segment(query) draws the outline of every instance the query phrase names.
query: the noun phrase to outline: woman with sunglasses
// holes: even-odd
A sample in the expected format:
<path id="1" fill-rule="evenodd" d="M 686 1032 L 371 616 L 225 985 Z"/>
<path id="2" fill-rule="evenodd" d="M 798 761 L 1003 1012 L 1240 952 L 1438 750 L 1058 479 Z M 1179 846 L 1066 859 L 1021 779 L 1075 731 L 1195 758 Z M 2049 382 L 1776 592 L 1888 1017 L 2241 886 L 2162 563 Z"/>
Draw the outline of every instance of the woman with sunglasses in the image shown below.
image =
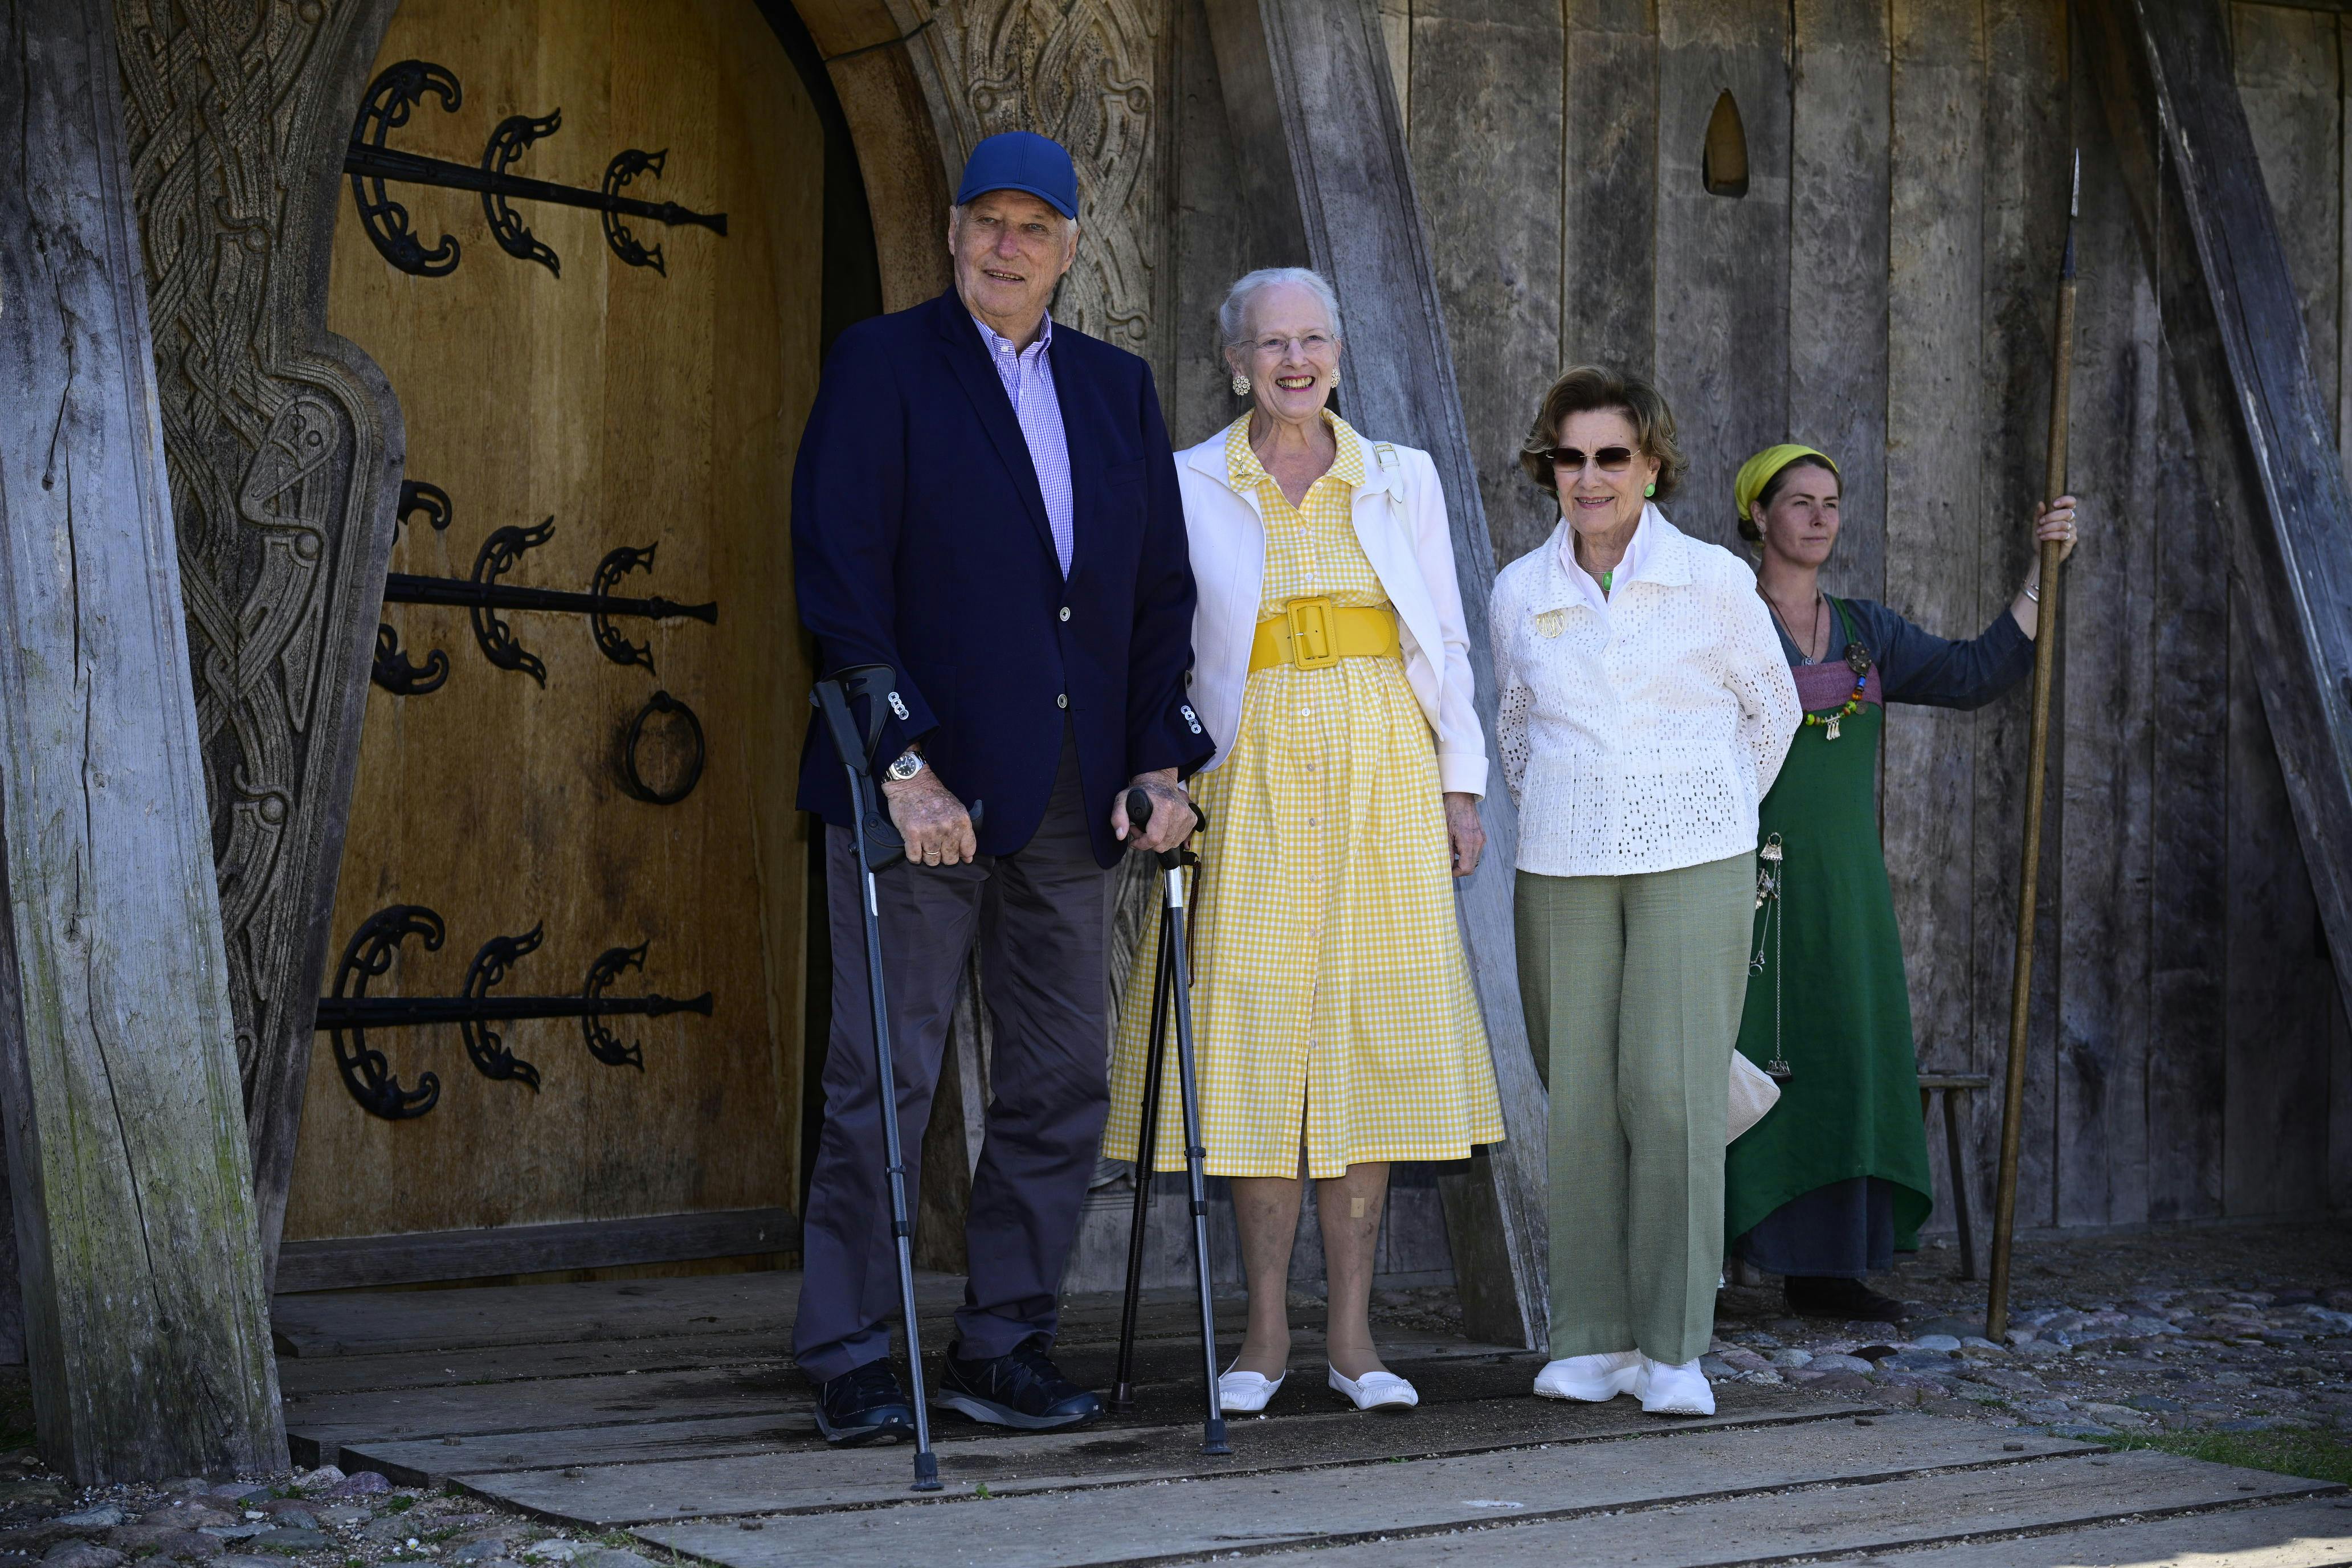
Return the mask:
<path id="1" fill-rule="evenodd" d="M 1760 802 L 1802 717 L 1752 574 L 1729 552 L 1684 535 L 1658 510 L 1684 473 L 1670 408 L 1653 386 L 1611 369 L 1577 366 L 1546 393 L 1520 458 L 1531 480 L 1557 499 L 1563 519 L 1544 544 L 1499 573 L 1491 600 L 1501 759 L 1520 814 L 1516 900 L 1518 973 L 1529 1037 L 1549 1089 L 1550 1361 L 1534 1381 L 1537 1395 L 1599 1402 L 1631 1393 L 1653 1414 L 1712 1415 L 1715 1400 L 1698 1361 L 1709 1346 L 1722 1246 L 1722 1180 L 1731 1058 L 1745 994 Z"/>
<path id="2" fill-rule="evenodd" d="M 1749 981 L 1739 1049 L 1783 1081 L 1779 1104 L 1727 1152 L 1725 1224 L 1735 1257 L 1781 1277 L 1791 1312 L 1846 1321 L 1901 1321 L 1904 1304 L 1867 1288 L 1866 1276 L 1892 1268 L 1894 1252 L 1912 1250 L 1932 1200 L 1905 968 L 1878 827 L 1875 785 L 1885 706 L 1895 701 L 1973 710 L 2009 689 L 2032 670 L 2039 590 L 2030 581 L 1979 637 L 1957 643 L 1931 635 L 1879 603 L 1826 595 L 1818 578 L 1839 537 L 1841 483 L 1835 462 L 1811 447 L 1780 444 L 1754 455 L 1734 483 L 1738 531 L 1759 553 L 1756 591 L 1769 611 L 1806 716 L 1778 780 L 1760 805 L 1760 832 L 1782 855 L 1778 891 L 1755 914 L 1758 969 Z M 2032 535 L 2074 549 L 2076 503 L 2070 495 L 2036 512 Z"/>
<path id="3" fill-rule="evenodd" d="M 1193 1001 L 1206 1170 L 1229 1177 L 1248 1289 L 1247 1330 L 1219 1392 L 1225 1411 L 1262 1411 L 1284 1382 L 1290 1342 L 1286 1289 L 1307 1179 L 1315 1182 L 1326 1269 L 1328 1387 L 1360 1409 L 1412 1407 L 1418 1393 L 1381 1362 L 1368 1321 L 1375 1254 L 1391 1161 L 1458 1161 L 1505 1135 L 1488 1044 L 1460 939 L 1451 879 L 1475 870 L 1485 843 L 1477 808 L 1487 773 L 1444 495 L 1426 453 L 1361 437 L 1328 408 L 1342 354 L 1338 302 L 1322 277 L 1292 267 L 1253 272 L 1233 284 L 1218 317 L 1223 358 L 1245 410 L 1220 433 L 1175 457 L 1198 592 L 1192 704 L 1221 750 L 1192 786 L 1208 816 L 1193 924 Z M 1157 959 L 1156 937 L 1138 952 L 1121 1003 L 1106 1153 L 1133 1159 Z M 1182 1135 L 1173 1094 L 1164 1096 L 1155 1147 L 1160 1170 L 1182 1169 Z"/>

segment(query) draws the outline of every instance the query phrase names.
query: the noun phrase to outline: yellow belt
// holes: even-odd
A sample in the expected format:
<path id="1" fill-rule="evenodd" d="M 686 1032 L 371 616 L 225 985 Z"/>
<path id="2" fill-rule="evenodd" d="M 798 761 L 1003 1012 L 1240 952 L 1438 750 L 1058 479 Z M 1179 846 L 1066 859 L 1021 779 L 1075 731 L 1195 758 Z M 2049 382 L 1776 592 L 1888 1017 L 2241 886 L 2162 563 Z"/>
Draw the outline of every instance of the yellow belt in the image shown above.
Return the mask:
<path id="1" fill-rule="evenodd" d="M 1250 672 L 1285 663 L 1302 668 L 1324 668 L 1349 657 L 1393 657 L 1401 652 L 1394 611 L 1389 607 L 1345 606 L 1335 605 L 1328 595 L 1288 600 L 1282 615 L 1258 622 L 1249 663 Z"/>

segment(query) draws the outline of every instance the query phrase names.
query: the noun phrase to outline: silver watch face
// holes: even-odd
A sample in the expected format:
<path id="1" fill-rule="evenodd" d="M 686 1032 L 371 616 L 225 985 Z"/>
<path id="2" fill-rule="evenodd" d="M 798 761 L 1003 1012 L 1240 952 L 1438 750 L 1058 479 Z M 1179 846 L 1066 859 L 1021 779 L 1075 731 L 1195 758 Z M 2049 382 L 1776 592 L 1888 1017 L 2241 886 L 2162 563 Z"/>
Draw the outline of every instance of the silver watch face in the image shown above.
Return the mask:
<path id="1" fill-rule="evenodd" d="M 922 770 L 923 763 L 919 753 L 910 751 L 903 753 L 887 766 L 887 773 L 891 779 L 903 782 L 913 777 Z"/>

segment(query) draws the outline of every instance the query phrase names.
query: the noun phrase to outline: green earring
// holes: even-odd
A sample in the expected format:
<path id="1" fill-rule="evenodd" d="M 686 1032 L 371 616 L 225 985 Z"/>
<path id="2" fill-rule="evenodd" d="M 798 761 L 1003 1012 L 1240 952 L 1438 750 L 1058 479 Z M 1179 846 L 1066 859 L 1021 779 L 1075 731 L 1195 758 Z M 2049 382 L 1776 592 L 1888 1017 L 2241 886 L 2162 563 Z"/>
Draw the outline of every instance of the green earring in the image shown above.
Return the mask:
<path id="1" fill-rule="evenodd" d="M 1654 498 L 1656 491 L 1656 486 L 1654 482 L 1645 486 L 1644 492 L 1645 498 Z"/>

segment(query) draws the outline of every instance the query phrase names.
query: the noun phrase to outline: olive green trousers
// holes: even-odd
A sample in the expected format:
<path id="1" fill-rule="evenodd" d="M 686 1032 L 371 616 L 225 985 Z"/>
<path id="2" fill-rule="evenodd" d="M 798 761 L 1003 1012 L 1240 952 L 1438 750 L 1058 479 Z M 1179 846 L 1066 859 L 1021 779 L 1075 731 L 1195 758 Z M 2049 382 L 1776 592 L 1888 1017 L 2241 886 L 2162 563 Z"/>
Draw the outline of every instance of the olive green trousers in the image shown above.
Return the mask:
<path id="1" fill-rule="evenodd" d="M 1656 1362 L 1681 1365 L 1707 1352 L 1722 1254 L 1728 1072 L 1745 997 L 1755 896 L 1754 855 L 1744 854 L 1699 866 L 1630 876 L 1556 878 L 1519 871 L 1516 885 L 1517 961 L 1529 1039 L 1549 1091 L 1549 1353 L 1555 1358 L 1638 1349 Z"/>

